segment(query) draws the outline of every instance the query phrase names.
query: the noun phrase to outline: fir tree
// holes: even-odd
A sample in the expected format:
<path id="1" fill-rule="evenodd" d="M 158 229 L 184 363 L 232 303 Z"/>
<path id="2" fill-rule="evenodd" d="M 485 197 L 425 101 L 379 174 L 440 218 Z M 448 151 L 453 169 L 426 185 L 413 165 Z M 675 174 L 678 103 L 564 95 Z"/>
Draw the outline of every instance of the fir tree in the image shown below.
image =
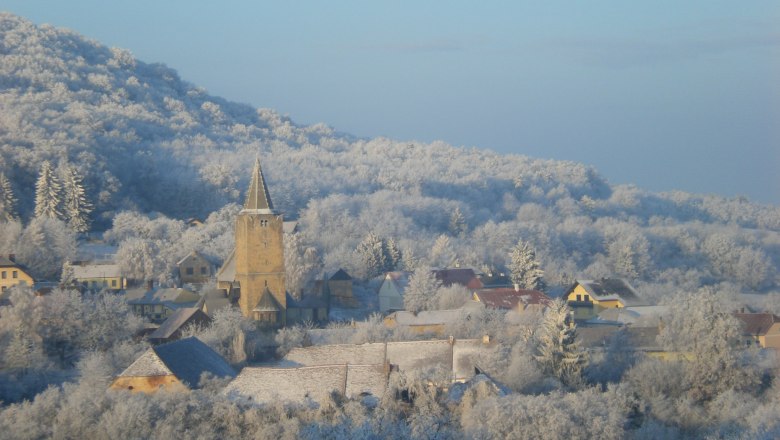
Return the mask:
<path id="1" fill-rule="evenodd" d="M 542 290 L 546 287 L 543 278 L 544 273 L 536 259 L 535 251 L 525 242 L 519 241 L 517 245 L 513 248 L 511 255 L 510 268 L 512 282 L 522 287 L 528 289 Z"/>
<path id="2" fill-rule="evenodd" d="M 355 250 L 364 266 L 365 270 L 365 277 L 368 279 L 373 278 L 383 273 L 388 265 L 387 258 L 386 246 L 383 240 L 372 232 L 370 232 L 358 245 Z"/>
<path id="3" fill-rule="evenodd" d="M 83 185 L 83 180 L 74 167 L 68 167 L 65 171 L 63 188 L 64 198 L 64 215 L 69 225 L 75 232 L 84 233 L 89 231 L 90 223 L 89 215 L 92 211 L 93 207 L 86 197 L 86 192 Z"/>
<path id="4" fill-rule="evenodd" d="M 390 271 L 398 269 L 402 264 L 403 257 L 402 253 L 394 239 L 390 238 L 383 242 L 384 247 L 385 251 L 386 263 L 385 271 Z"/>
<path id="5" fill-rule="evenodd" d="M 441 285 L 440 281 L 436 277 L 429 267 L 420 267 L 410 277 L 408 286 L 406 287 L 403 298 L 405 310 L 415 313 L 424 310 L 430 310 L 433 306 L 437 291 Z"/>
<path id="6" fill-rule="evenodd" d="M 453 236 L 462 237 L 466 235 L 467 229 L 467 225 L 464 217 L 459 207 L 457 207 L 452 213 L 450 217 L 449 227 L 449 231 Z"/>
<path id="7" fill-rule="evenodd" d="M 582 371 L 587 364 L 587 354 L 579 345 L 576 339 L 576 326 L 571 318 L 567 304 L 562 299 L 557 299 L 549 304 L 542 321 L 536 333 L 536 351 L 535 358 L 544 373 L 557 378 L 567 385 L 574 386 L 580 384 L 582 377 Z"/>
<path id="8" fill-rule="evenodd" d="M 59 180 L 53 171 L 51 165 L 48 161 L 44 161 L 40 168 L 39 175 L 36 185 L 35 208 L 35 217 L 42 217 L 56 219 L 62 219 L 63 217 L 59 209 L 61 202 L 61 186 Z"/>
<path id="9" fill-rule="evenodd" d="M 0 221 L 11 221 L 19 218 L 16 209 L 16 204 L 17 200 L 14 196 L 11 184 L 10 182 L 4 173 L 0 173 Z"/>

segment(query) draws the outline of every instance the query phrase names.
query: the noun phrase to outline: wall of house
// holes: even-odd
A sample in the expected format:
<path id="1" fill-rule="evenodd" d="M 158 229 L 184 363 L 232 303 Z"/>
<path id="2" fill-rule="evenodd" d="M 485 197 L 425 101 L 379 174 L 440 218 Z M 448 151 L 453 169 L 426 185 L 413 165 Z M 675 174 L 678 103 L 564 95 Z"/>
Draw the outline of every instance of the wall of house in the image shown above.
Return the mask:
<path id="1" fill-rule="evenodd" d="M 396 310 L 404 310 L 403 298 L 390 281 L 385 281 L 381 287 L 379 293 L 379 305 L 380 311 L 385 312 Z"/>
<path id="2" fill-rule="evenodd" d="M 127 377 L 117 377 L 110 386 L 110 389 L 117 390 L 127 390 L 133 392 L 153 393 L 163 388 L 171 390 L 184 391 L 189 389 L 173 375 L 167 375 L 165 376 L 149 376 Z"/>
<path id="3" fill-rule="evenodd" d="M 0 291 L 4 291 L 11 287 L 18 285 L 25 285 L 32 286 L 34 282 L 33 278 L 23 270 L 17 267 L 2 267 L 0 270 Z"/>
<path id="4" fill-rule="evenodd" d="M 94 278 L 80 278 L 75 280 L 84 287 L 95 290 L 103 289 L 114 290 L 120 290 L 126 287 L 126 280 L 122 277 L 98 277 Z"/>
<path id="5" fill-rule="evenodd" d="M 184 283 L 204 283 L 212 276 L 212 268 L 210 263 L 202 257 L 196 256 L 190 256 L 179 265 L 179 272 L 180 280 Z"/>

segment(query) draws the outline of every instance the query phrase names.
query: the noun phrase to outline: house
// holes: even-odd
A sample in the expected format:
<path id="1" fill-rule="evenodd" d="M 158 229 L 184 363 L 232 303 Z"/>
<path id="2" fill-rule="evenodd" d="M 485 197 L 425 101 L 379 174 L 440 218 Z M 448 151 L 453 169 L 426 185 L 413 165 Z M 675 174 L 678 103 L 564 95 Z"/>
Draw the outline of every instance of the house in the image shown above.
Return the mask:
<path id="1" fill-rule="evenodd" d="M 577 280 L 566 292 L 564 296 L 574 312 L 574 319 L 585 320 L 593 318 L 606 308 L 622 308 L 632 306 L 642 306 L 647 304 L 641 300 L 632 286 L 625 279 L 613 279 L 603 278 L 599 280 Z"/>
<path id="2" fill-rule="evenodd" d="M 292 349 L 284 358 L 278 366 L 291 367 L 333 365 L 383 365 L 388 364 L 402 372 L 439 367 L 451 371 L 451 379 L 456 382 L 467 380 L 475 375 L 475 368 L 479 361 L 493 346 L 486 340 L 449 338 L 433 340 L 358 344 L 345 344 L 314 346 Z"/>
<path id="3" fill-rule="evenodd" d="M 199 306 L 202 298 L 196 293 L 186 289 L 180 288 L 158 288 L 149 289 L 134 289 L 127 291 L 125 297 L 127 303 L 136 314 L 147 318 L 153 322 L 163 322 L 177 310 L 181 308 L 194 307 Z"/>
<path id="4" fill-rule="evenodd" d="M 232 306 L 230 298 L 226 296 L 224 291 L 217 289 L 209 289 L 201 292 L 203 301 L 202 311 L 211 317 L 219 310 L 227 308 Z"/>
<path id="5" fill-rule="evenodd" d="M 295 299 L 288 294 L 287 299 L 287 303 L 286 320 L 288 325 L 310 322 L 313 323 L 322 323 L 328 321 L 329 309 L 329 304 L 327 296 L 304 295 L 301 299 Z"/>
<path id="6" fill-rule="evenodd" d="M 109 388 L 115 390 L 127 390 L 134 392 L 152 393 L 162 388 L 178 390 L 199 389 L 202 384 L 201 380 L 204 373 L 221 378 L 234 378 L 236 374 L 232 367 L 218 354 L 194 336 L 150 348 L 118 376 L 114 380 Z"/>
<path id="7" fill-rule="evenodd" d="M 119 265 L 113 264 L 80 263 L 71 265 L 74 274 L 72 274 L 74 282 L 86 290 L 98 291 L 101 290 L 109 290 L 118 291 L 127 288 L 127 281 L 122 275 Z"/>
<path id="8" fill-rule="evenodd" d="M 509 288 L 513 287 L 513 283 L 509 275 L 505 273 L 497 272 L 492 270 L 484 273 L 478 273 L 477 276 L 479 280 L 482 284 L 485 289 L 499 288 L 503 288 L 505 287 Z"/>
<path id="9" fill-rule="evenodd" d="M 516 284 L 514 288 L 504 288 L 484 289 L 476 291 L 472 294 L 472 301 L 482 304 L 484 307 L 492 309 L 521 312 L 530 311 L 542 312 L 552 300 L 540 291 L 520 289 Z"/>
<path id="10" fill-rule="evenodd" d="M 345 363 L 341 364 L 285 368 L 245 367 L 236 378 L 230 382 L 223 392 L 229 399 L 254 404 L 262 404 L 280 401 L 295 402 L 303 402 L 310 400 L 320 403 L 324 402 L 333 392 L 348 398 L 358 398 L 370 395 L 381 399 L 387 387 L 390 366 L 380 364 L 372 365 L 357 365 Z"/>
<path id="11" fill-rule="evenodd" d="M 771 313 L 735 313 L 734 316 L 742 322 L 743 335 L 746 345 L 757 345 L 763 348 L 771 348 L 776 350 L 780 350 L 780 317 Z"/>
<path id="12" fill-rule="evenodd" d="M 176 264 L 178 270 L 180 281 L 185 284 L 198 284 L 207 282 L 212 275 L 214 270 L 213 266 L 210 261 L 197 251 L 193 251 L 182 259 Z"/>
<path id="13" fill-rule="evenodd" d="M 160 344 L 170 342 L 179 339 L 181 336 L 182 330 L 191 325 L 200 326 L 206 326 L 210 324 L 212 319 L 197 307 L 191 307 L 187 308 L 181 308 L 172 313 L 156 330 L 146 337 L 153 344 Z"/>
<path id="14" fill-rule="evenodd" d="M 327 286 L 331 301 L 337 304 L 349 307 L 355 307 L 358 305 L 356 299 L 353 295 L 353 281 L 351 276 L 346 273 L 343 269 L 339 269 L 335 274 L 328 279 Z"/>
<path id="15" fill-rule="evenodd" d="M 409 282 L 410 272 L 396 271 L 386 273 L 383 281 L 378 293 L 379 301 L 379 308 L 381 312 L 386 313 L 391 311 L 404 310 L 403 298 L 403 294 Z"/>
<path id="16" fill-rule="evenodd" d="M 415 313 L 407 311 L 397 311 L 392 313 L 384 318 L 384 323 L 387 328 L 405 328 L 417 334 L 430 333 L 438 335 L 444 335 L 447 325 L 454 324 L 465 318 L 468 312 L 461 308 L 459 309 L 422 311 Z"/>
<path id="17" fill-rule="evenodd" d="M 444 269 L 435 269 L 432 271 L 435 275 L 436 279 L 440 281 L 443 287 L 449 287 L 453 285 L 459 285 L 465 287 L 470 290 L 482 289 L 484 286 L 477 276 L 473 269 L 469 268 L 446 268 Z"/>
<path id="18" fill-rule="evenodd" d="M 243 208 L 237 215 L 235 226 L 235 247 L 217 274 L 218 288 L 225 291 L 226 296 L 236 298 L 241 311 L 245 317 L 260 321 L 267 325 L 273 326 L 284 325 L 286 320 L 287 297 L 285 278 L 283 234 L 283 215 L 274 209 L 258 158 L 255 162 L 252 178 Z"/>
<path id="19" fill-rule="evenodd" d="M 0 257 L 0 295 L 2 295 L 7 289 L 19 285 L 33 286 L 34 281 L 28 270 L 24 267 L 17 263 L 14 255 L 12 253 L 6 257 Z"/>

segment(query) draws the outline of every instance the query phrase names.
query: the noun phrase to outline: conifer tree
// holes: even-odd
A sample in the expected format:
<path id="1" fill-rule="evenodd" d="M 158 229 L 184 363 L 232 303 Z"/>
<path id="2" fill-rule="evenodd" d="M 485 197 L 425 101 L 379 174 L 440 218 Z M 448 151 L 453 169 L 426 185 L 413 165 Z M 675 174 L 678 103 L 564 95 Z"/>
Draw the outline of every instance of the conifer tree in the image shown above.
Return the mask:
<path id="1" fill-rule="evenodd" d="M 460 237 L 464 236 L 467 230 L 467 225 L 464 217 L 459 207 L 457 207 L 452 213 L 450 217 L 449 228 L 449 232 L 454 236 Z"/>
<path id="2" fill-rule="evenodd" d="M 386 264 L 385 271 L 390 271 L 398 269 L 402 264 L 403 256 L 401 251 L 394 239 L 391 238 L 383 241 L 385 252 L 386 260 Z"/>
<path id="3" fill-rule="evenodd" d="M 16 204 L 17 200 L 14 196 L 11 184 L 10 182 L 4 173 L 0 173 L 0 221 L 11 221 L 17 219 L 18 215 L 16 211 Z"/>
<path id="4" fill-rule="evenodd" d="M 410 277 L 408 286 L 406 287 L 403 298 L 405 310 L 415 313 L 424 310 L 428 310 L 432 309 L 437 292 L 441 284 L 429 267 L 419 267 Z"/>
<path id="5" fill-rule="evenodd" d="M 370 232 L 358 245 L 355 250 L 364 266 L 365 270 L 365 277 L 369 279 L 380 275 L 388 265 L 387 258 L 386 246 L 383 240 L 372 232 Z"/>
<path id="6" fill-rule="evenodd" d="M 546 287 L 543 278 L 544 273 L 536 259 L 535 251 L 525 242 L 519 241 L 512 251 L 510 264 L 511 278 L 513 282 L 523 288 L 529 289 L 542 290 Z"/>
<path id="7" fill-rule="evenodd" d="M 49 162 L 45 160 L 40 168 L 39 175 L 36 185 L 35 208 L 35 217 L 40 217 L 56 219 L 62 219 L 63 217 L 59 207 L 61 203 L 61 185 Z"/>
<path id="8" fill-rule="evenodd" d="M 576 339 L 576 326 L 571 318 L 567 304 L 562 299 L 557 299 L 549 304 L 542 321 L 536 333 L 536 351 L 535 358 L 544 373 L 557 378 L 567 385 L 574 386 L 579 384 L 582 378 L 582 371 L 587 364 L 587 354 L 579 345 Z"/>
<path id="9" fill-rule="evenodd" d="M 69 225 L 75 232 L 84 233 L 89 231 L 90 225 L 89 215 L 93 209 L 92 204 L 87 200 L 82 178 L 74 167 L 68 167 L 65 171 L 63 188 L 64 198 L 64 215 Z"/>

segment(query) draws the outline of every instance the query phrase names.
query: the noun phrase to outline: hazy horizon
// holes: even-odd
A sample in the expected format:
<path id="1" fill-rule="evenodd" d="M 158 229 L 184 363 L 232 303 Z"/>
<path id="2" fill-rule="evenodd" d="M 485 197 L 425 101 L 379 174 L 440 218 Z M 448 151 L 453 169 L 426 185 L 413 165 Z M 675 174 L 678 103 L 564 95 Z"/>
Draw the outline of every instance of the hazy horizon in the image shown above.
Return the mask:
<path id="1" fill-rule="evenodd" d="M 354 2 L 259 5 L 248 2 L 193 7 L 184 2 L 112 4 L 83 0 L 53 5 L 12 0 L 5 2 L 4 9 L 36 22 L 67 28 L 108 45 L 126 48 L 144 62 L 162 62 L 177 70 L 182 78 L 227 99 L 278 110 L 302 124 L 322 122 L 356 136 L 431 141 L 592 164 L 612 183 L 632 183 L 652 191 L 680 190 L 729 196 L 744 195 L 758 202 L 780 205 L 780 126 L 780 87 L 775 79 L 780 73 L 780 34 L 773 29 L 780 15 L 780 5 L 766 1 L 743 4 L 700 2 L 682 4 L 667 2 L 639 5 L 608 1 L 585 5 L 537 5 L 522 3 L 479 5 L 448 3 L 446 7 L 414 4 L 370 5 Z"/>

